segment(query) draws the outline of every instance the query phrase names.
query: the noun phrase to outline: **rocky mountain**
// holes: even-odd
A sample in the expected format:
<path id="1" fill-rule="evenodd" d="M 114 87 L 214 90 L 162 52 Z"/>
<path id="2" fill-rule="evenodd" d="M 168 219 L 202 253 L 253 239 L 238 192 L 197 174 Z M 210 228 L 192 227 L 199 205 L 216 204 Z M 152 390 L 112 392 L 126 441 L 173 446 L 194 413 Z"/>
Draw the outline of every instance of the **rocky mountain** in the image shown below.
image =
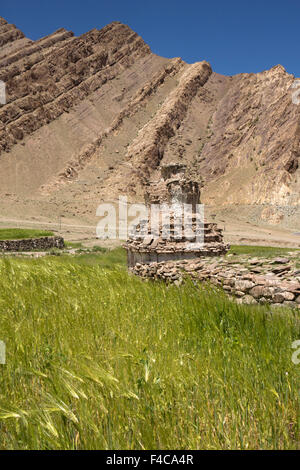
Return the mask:
<path id="1" fill-rule="evenodd" d="M 63 28 L 35 42 L 25 38 L 21 31 L 0 17 L 0 79 L 6 84 L 6 104 L 0 106 L 0 208 L 3 215 L 54 218 L 58 212 L 71 220 L 94 222 L 98 204 L 103 201 L 115 201 L 121 193 L 131 200 L 141 200 L 146 182 L 157 175 L 162 164 L 173 161 L 186 162 L 202 182 L 202 200 L 211 211 L 233 217 L 239 216 L 256 223 L 275 223 L 285 227 L 300 228 L 300 114 L 300 107 L 292 102 L 294 78 L 279 65 L 258 74 L 242 74 L 231 77 L 216 74 L 205 60 L 189 65 L 179 58 L 167 59 L 153 54 L 147 44 L 126 25 L 115 22 L 100 30 L 95 29 L 78 37 Z"/>

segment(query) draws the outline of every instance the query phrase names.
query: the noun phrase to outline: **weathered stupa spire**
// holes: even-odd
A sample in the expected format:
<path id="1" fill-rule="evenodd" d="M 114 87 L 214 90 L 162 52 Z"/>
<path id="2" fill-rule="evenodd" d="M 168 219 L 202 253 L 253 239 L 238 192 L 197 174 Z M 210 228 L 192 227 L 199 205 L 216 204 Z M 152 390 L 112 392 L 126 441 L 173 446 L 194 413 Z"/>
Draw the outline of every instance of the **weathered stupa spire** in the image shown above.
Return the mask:
<path id="1" fill-rule="evenodd" d="M 161 180 L 154 182 L 150 182 L 147 186 L 145 193 L 145 200 L 148 210 L 148 217 L 135 226 L 134 230 L 125 245 L 128 255 L 128 265 L 131 269 L 138 263 L 146 263 L 199 258 L 203 256 L 218 256 L 226 253 L 230 246 L 224 243 L 222 232 L 215 223 L 207 223 L 204 219 L 203 208 L 200 204 L 200 185 L 187 175 L 187 166 L 177 163 L 171 163 L 161 168 Z M 154 230 L 153 217 L 155 213 L 157 223 Z"/>

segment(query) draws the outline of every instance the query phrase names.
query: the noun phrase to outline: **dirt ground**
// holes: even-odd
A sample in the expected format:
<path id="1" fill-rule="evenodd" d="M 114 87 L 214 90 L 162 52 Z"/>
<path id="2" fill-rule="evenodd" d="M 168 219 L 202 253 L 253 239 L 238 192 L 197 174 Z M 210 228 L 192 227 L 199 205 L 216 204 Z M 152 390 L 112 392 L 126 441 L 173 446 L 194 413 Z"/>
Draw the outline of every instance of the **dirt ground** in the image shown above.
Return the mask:
<path id="1" fill-rule="evenodd" d="M 34 216 L 21 218 L 5 216 L 0 215 L 0 228 L 8 227 L 30 228 L 45 229 L 50 230 L 62 236 L 68 241 L 79 242 L 88 247 L 98 246 L 115 247 L 121 244 L 123 240 L 101 240 L 96 237 L 96 227 L 98 220 L 83 220 L 67 218 L 57 218 L 51 221 L 45 217 Z M 242 245 L 275 246 L 296 248 L 300 248 L 300 232 L 293 230 L 284 229 L 279 227 L 266 225 L 260 225 L 249 222 L 238 221 L 234 221 L 229 218 L 207 216 L 208 220 L 216 222 L 223 231 L 225 240 L 231 244 Z"/>
<path id="2" fill-rule="evenodd" d="M 232 222 L 225 223 L 225 230 L 224 234 L 225 238 L 229 243 L 239 245 L 275 246 L 296 248 L 300 247 L 300 232 L 294 232 L 284 229 L 276 228 L 268 226 L 260 226 L 248 224 L 240 224 Z"/>

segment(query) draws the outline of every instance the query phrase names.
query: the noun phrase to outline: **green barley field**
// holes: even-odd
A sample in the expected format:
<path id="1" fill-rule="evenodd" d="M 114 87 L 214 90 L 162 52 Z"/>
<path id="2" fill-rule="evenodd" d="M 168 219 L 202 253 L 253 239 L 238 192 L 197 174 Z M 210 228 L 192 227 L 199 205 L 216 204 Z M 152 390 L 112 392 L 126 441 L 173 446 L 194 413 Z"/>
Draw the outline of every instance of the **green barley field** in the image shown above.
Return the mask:
<path id="1" fill-rule="evenodd" d="M 299 338 L 300 320 L 297 311 L 276 309 L 265 306 L 243 306 L 230 302 L 223 293 L 208 286 L 196 286 L 191 283 L 179 287 L 144 281 L 127 274 L 124 251 L 119 249 L 112 252 L 66 256 L 50 256 L 39 259 L 0 258 L 0 339 L 6 343 L 6 365 L 0 365 L 0 449 L 297 449 L 299 438 L 297 423 L 298 403 L 299 367 L 292 362 L 292 342 Z"/>

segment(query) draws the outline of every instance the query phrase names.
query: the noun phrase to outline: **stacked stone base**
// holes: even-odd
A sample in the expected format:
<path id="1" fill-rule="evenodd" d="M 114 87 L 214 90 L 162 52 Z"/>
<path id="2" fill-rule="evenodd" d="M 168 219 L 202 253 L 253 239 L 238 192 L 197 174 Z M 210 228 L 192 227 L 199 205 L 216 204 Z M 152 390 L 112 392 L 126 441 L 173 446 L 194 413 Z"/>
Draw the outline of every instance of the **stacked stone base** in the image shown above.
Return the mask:
<path id="1" fill-rule="evenodd" d="M 269 303 L 278 306 L 288 306 L 294 308 L 300 308 L 300 277 L 298 278 L 291 273 L 291 277 L 283 279 L 279 276 L 272 273 L 262 274 L 254 274 L 242 265 L 238 266 L 224 266 L 222 263 L 209 260 L 192 261 L 186 260 L 143 264 L 138 263 L 130 269 L 131 272 L 144 278 L 159 279 L 180 285 L 185 278 L 189 277 L 195 280 L 204 281 L 208 281 L 217 286 L 223 288 L 225 292 L 236 299 L 238 303 L 253 304 L 262 303 L 260 304 Z"/>
<path id="2" fill-rule="evenodd" d="M 28 252 L 37 250 L 41 250 L 41 251 L 53 248 L 64 249 L 64 238 L 57 236 L 52 237 L 30 238 L 26 239 L 12 240 L 0 240 L 0 251 L 11 252 Z"/>
<path id="3" fill-rule="evenodd" d="M 144 264 L 154 262 L 164 262 L 188 259 L 195 260 L 208 256 L 213 257 L 224 255 L 230 248 L 229 244 L 224 243 L 223 239 L 222 230 L 218 228 L 216 224 L 205 222 L 202 229 L 199 230 L 197 234 L 200 236 L 203 243 L 198 244 L 196 239 L 190 240 L 184 236 L 185 227 L 183 225 L 180 238 L 176 240 L 176 234 L 173 226 L 171 226 L 170 239 L 164 239 L 162 235 L 162 229 L 161 227 L 159 237 L 154 237 L 149 233 L 140 237 L 128 239 L 124 246 L 128 253 L 128 266 L 133 267 L 137 263 Z M 195 227 L 193 225 L 193 232 L 196 233 Z"/>

